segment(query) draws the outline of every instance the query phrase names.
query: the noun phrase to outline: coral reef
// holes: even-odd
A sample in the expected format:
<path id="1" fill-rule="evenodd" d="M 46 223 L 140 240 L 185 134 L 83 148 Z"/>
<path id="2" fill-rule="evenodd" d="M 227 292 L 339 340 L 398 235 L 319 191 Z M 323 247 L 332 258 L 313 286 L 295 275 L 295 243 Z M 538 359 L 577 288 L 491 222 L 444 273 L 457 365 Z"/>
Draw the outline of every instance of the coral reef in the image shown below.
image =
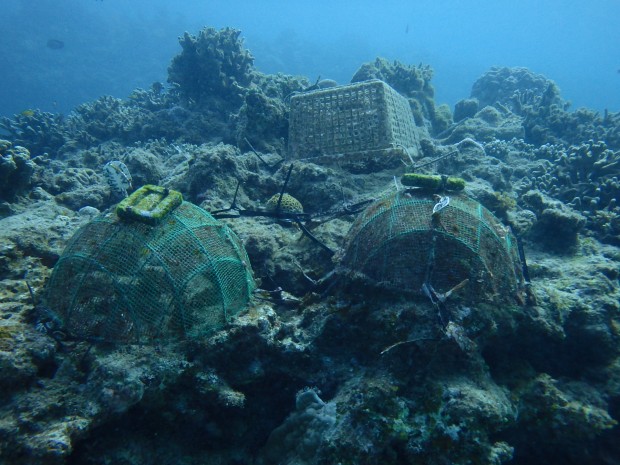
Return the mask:
<path id="1" fill-rule="evenodd" d="M 493 67 L 477 80 L 472 86 L 471 97 L 478 100 L 480 108 L 490 105 L 500 104 L 509 108 L 517 114 L 522 114 L 524 106 L 536 104 L 548 106 L 552 104 L 562 104 L 556 84 L 543 76 L 532 72 L 526 68 Z"/>
<path id="2" fill-rule="evenodd" d="M 7 200 L 13 200 L 15 195 L 26 190 L 30 187 L 31 179 L 35 169 L 35 165 L 30 156 L 30 152 L 25 148 L 18 145 L 14 146 L 9 141 L 0 139 L 0 202 Z"/>
<path id="3" fill-rule="evenodd" d="M 538 219 L 534 232 L 537 236 L 539 241 L 545 244 L 552 249 L 560 251 L 577 245 L 578 233 L 585 225 L 586 220 L 583 216 L 567 207 L 560 202 L 552 201 L 544 196 L 538 191 L 528 191 L 522 197 L 523 203 L 527 206 L 536 214 Z"/>
<path id="4" fill-rule="evenodd" d="M 453 119 L 449 108 L 443 107 L 436 108 L 434 100 L 434 89 L 431 83 L 433 72 L 429 65 L 406 65 L 397 61 L 392 62 L 378 57 L 375 61 L 363 64 L 354 75 L 350 82 L 358 82 L 370 79 L 380 79 L 387 83 L 401 94 L 408 98 L 412 109 L 417 126 L 424 126 L 426 120 L 436 134 L 443 131 Z"/>
<path id="5" fill-rule="evenodd" d="M 286 149 L 285 140 L 288 136 L 288 110 L 283 100 L 279 97 L 274 98 L 266 96 L 260 89 L 251 89 L 244 98 L 244 102 L 239 112 L 237 127 L 237 146 L 247 146 L 248 142 L 257 149 L 270 153 L 285 153 Z"/>
<path id="6" fill-rule="evenodd" d="M 163 177 L 163 172 L 159 158 L 153 152 L 140 148 L 135 148 L 127 153 L 124 160 L 132 176 L 134 186 L 140 186 L 150 184 L 158 185 Z"/>
<path id="7" fill-rule="evenodd" d="M 454 118 L 454 122 L 457 123 L 466 118 L 472 117 L 478 112 L 479 106 L 479 101 L 475 98 L 470 98 L 468 99 L 463 99 L 459 101 L 455 104 Z"/>
<path id="8" fill-rule="evenodd" d="M 606 111 L 604 115 L 583 108 L 573 112 L 568 111 L 569 104 L 563 100 L 555 83 L 524 68 L 493 68 L 474 83 L 467 116 L 461 116 L 466 101 L 459 102 L 458 121 L 437 137 L 445 144 L 453 144 L 468 137 L 484 142 L 486 154 L 500 161 L 493 162 L 501 167 L 503 178 L 500 183 L 492 174 L 491 158 L 481 166 L 469 169 L 457 159 L 444 163 L 444 168 L 471 171 L 472 178 L 485 178 L 495 191 L 509 192 L 514 188 L 513 196 L 519 197 L 518 207 L 537 212 L 539 224 L 525 227 L 541 240 L 557 231 L 563 239 L 557 245 L 556 250 L 565 250 L 576 241 L 578 230 L 586 231 L 606 243 L 620 244 L 620 209 L 616 206 L 619 193 L 618 136 L 620 132 L 620 117 Z M 535 189 L 557 203 L 555 208 L 536 210 L 524 200 L 533 198 L 524 194 Z M 493 210 L 491 192 L 480 191 L 484 198 L 480 200 Z M 486 106 L 473 115 L 474 101 Z M 517 218 L 517 211 L 510 212 L 505 209 L 502 215 Z M 514 169 L 502 166 L 505 162 L 518 168 Z"/>
<path id="9" fill-rule="evenodd" d="M 252 147 L 267 152 L 285 153 L 288 124 L 287 97 L 310 86 L 307 78 L 282 75 L 265 75 L 254 70 L 252 56 L 244 47 L 238 30 L 227 28 L 220 30 L 205 28 L 196 37 L 186 33 L 180 40 L 183 50 L 173 59 L 169 69 L 169 87 L 165 88 L 161 83 L 154 83 L 150 89 L 137 89 L 125 100 L 108 96 L 80 105 L 67 117 L 34 110 L 0 120 L 0 127 L 6 130 L 14 144 L 24 146 L 36 156 L 47 154 L 53 159 L 62 159 L 76 152 L 112 142 L 130 144 L 148 140 L 161 139 L 200 144 L 208 141 L 234 143 L 247 149 Z"/>
<path id="10" fill-rule="evenodd" d="M 147 139 L 150 134 L 143 132 L 153 124 L 153 117 L 152 113 L 131 101 L 126 101 L 108 96 L 104 96 L 91 103 L 86 103 L 77 107 L 66 123 L 73 129 L 72 139 L 81 142 L 84 146 L 94 145 L 98 142 L 114 139 L 125 142 L 131 142 L 142 139 Z"/>
<path id="11" fill-rule="evenodd" d="M 54 177 L 53 185 L 49 188 L 48 192 L 54 195 L 58 202 L 74 210 L 87 206 L 98 208 L 105 206 L 109 195 L 109 188 L 100 174 L 88 168 L 67 168 Z"/>
<path id="12" fill-rule="evenodd" d="M 434 89 L 431 83 L 433 71 L 428 65 L 424 66 L 406 65 L 397 61 L 391 62 L 382 58 L 378 58 L 373 62 L 365 63 L 358 69 L 351 80 L 351 82 L 358 82 L 370 79 L 380 79 L 387 83 L 401 94 L 409 98 L 414 98 L 423 103 L 427 103 L 434 107 Z"/>
<path id="13" fill-rule="evenodd" d="M 480 107 L 494 105 L 501 109 L 509 110 L 522 118 L 526 141 L 539 145 L 548 143 L 555 144 L 576 144 L 589 140 L 604 140 L 611 148 L 620 148 L 620 113 L 611 113 L 606 110 L 602 116 L 597 112 L 586 109 L 579 109 L 573 112 L 568 111 L 570 103 L 561 98 L 557 85 L 552 81 L 525 68 L 494 67 L 475 82 L 472 88 L 471 97 L 478 99 Z"/>
<path id="14" fill-rule="evenodd" d="M 6 285 L 6 279 L 11 280 L 10 287 L 24 284 L 22 280 L 28 274 L 28 280 L 39 287 L 42 279 L 41 271 L 44 277 L 57 260 L 64 246 L 77 227 L 81 226 L 86 220 L 70 210 L 48 200 L 35 202 L 28 210 L 2 219 L 2 236 L 0 240 L 0 246 L 3 252 L 0 258 L 0 277 Z"/>
<path id="15" fill-rule="evenodd" d="M 337 406 L 335 402 L 325 403 L 314 389 L 308 388 L 297 393 L 295 409 L 285 421 L 285 422 L 273 430 L 262 453 L 262 463 L 273 463 L 284 459 L 290 463 L 316 463 L 316 453 L 322 442 L 331 432 L 337 421 Z"/>
<path id="16" fill-rule="evenodd" d="M 514 139 L 510 141 L 493 140 L 485 144 L 486 154 L 511 164 L 520 163 L 520 167 L 509 172 L 509 183 L 504 183 L 503 188 L 513 187 L 519 198 L 519 206 L 542 213 L 542 201 L 531 202 L 533 198 L 540 198 L 545 195 L 550 203 L 562 204 L 561 209 L 572 218 L 573 225 L 587 230 L 605 243 L 620 244 L 620 210 L 616 200 L 620 194 L 618 163 L 618 153 L 610 149 L 605 142 L 589 140 L 576 145 L 554 144 L 533 145 L 521 140 Z M 527 193 L 531 191 L 538 191 L 534 197 Z"/>
<path id="17" fill-rule="evenodd" d="M 37 110 L 26 111 L 16 115 L 12 118 L 0 117 L 0 127 L 8 132 L 14 145 L 26 146 L 30 151 L 36 155 L 40 155 L 45 152 L 54 153 L 65 143 L 65 137 L 63 133 L 65 123 L 65 119 L 63 115 L 48 113 Z"/>
<path id="18" fill-rule="evenodd" d="M 522 119 L 504 108 L 499 109 L 493 106 L 485 106 L 470 117 L 464 117 L 455 124 L 449 126 L 442 132 L 435 137 L 448 144 L 456 143 L 468 137 L 484 142 L 489 142 L 496 139 L 507 140 L 523 138 L 525 131 L 524 131 Z"/>
<path id="19" fill-rule="evenodd" d="M 0 395 L 0 461 L 17 465 L 197 463 L 385 464 L 424 463 L 431 465 L 569 463 L 591 465 L 617 462 L 620 407 L 620 228 L 619 185 L 620 115 L 582 109 L 572 112 L 551 80 L 522 68 L 493 68 L 474 84 L 471 97 L 458 102 L 453 117 L 447 107 L 435 105 L 431 68 L 378 59 L 361 67 L 352 81 L 381 78 L 407 97 L 423 134 L 418 159 L 391 155 L 320 161 L 295 160 L 291 173 L 286 153 L 290 95 L 312 87 L 308 78 L 258 73 L 236 29 L 209 29 L 180 38 L 182 50 L 169 67 L 169 87 L 156 83 L 149 89 L 137 89 L 125 100 L 106 97 L 82 105 L 67 117 L 30 110 L 0 123 L 9 141 L 0 141 Z M 181 192 L 184 199 L 211 211 L 227 209 L 224 220 L 244 243 L 259 288 L 245 311 L 236 314 L 225 327 L 207 337 L 166 344 L 114 345 L 68 338 L 62 324 L 41 299 L 51 271 L 73 233 L 100 211 L 107 212 L 118 201 L 103 178 L 103 166 L 113 159 L 127 164 L 136 188 L 148 183 Z M 457 291 L 425 296 L 416 289 L 390 289 L 351 270 L 343 273 L 340 252 L 352 222 L 370 201 L 391 192 L 411 195 L 398 180 L 406 173 L 444 175 L 511 226 L 526 250 L 530 280 L 524 292 L 507 295 L 501 306 L 491 298 L 466 300 Z M 308 216 L 304 226 L 323 247 L 296 226 L 264 215 L 288 178 L 285 207 Z M 505 247 L 516 247 L 508 233 Z"/>
<path id="20" fill-rule="evenodd" d="M 546 439 L 542 443 L 536 446 L 538 450 L 524 444 L 517 449 L 517 458 L 522 461 L 536 462 L 544 450 L 560 459 L 569 460 L 578 453 L 574 445 L 593 435 L 599 434 L 614 427 L 617 423 L 606 411 L 604 402 L 595 391 L 585 383 L 574 382 L 570 383 L 565 383 L 555 380 L 546 374 L 542 374 L 530 381 L 520 392 L 520 398 L 524 404 L 517 428 L 531 432 L 535 432 Z M 567 438 L 572 438 L 574 442 L 567 442 Z M 519 442 L 525 439 L 520 437 Z"/>
<path id="21" fill-rule="evenodd" d="M 204 28 L 196 37 L 186 32 L 179 42 L 183 51 L 173 59 L 168 71 L 168 82 L 179 86 L 178 90 L 182 97 L 199 105 L 217 105 L 221 107 L 227 107 L 231 105 L 241 105 L 247 87 L 252 80 L 253 63 L 254 59 L 248 50 L 244 48 L 242 40 L 239 38 L 241 31 L 231 28 L 226 28 L 219 30 L 212 28 Z"/>

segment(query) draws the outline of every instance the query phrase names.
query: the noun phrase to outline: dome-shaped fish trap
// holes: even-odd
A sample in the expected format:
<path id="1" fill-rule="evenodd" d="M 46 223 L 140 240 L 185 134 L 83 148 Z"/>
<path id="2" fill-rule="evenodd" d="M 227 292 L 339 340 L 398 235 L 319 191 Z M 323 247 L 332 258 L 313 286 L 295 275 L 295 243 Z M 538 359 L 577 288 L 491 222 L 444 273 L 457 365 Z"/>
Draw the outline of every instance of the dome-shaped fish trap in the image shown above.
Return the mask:
<path id="1" fill-rule="evenodd" d="M 351 275 L 361 277 L 379 286 L 399 291 L 425 294 L 422 289 L 430 287 L 440 295 L 457 287 L 459 296 L 471 301 L 507 299 L 514 296 L 522 281 L 521 267 L 516 239 L 499 221 L 492 213 L 477 202 L 462 195 L 443 198 L 443 208 L 439 205 L 437 196 L 413 190 L 390 193 L 371 204 L 356 220 L 349 231 L 341 263 L 343 269 Z"/>
<path id="2" fill-rule="evenodd" d="M 224 324 L 228 317 L 242 309 L 247 303 L 254 286 L 249 260 L 242 244 L 232 230 L 195 205 L 182 201 L 180 193 L 153 186 L 145 186 L 119 204 L 115 212 L 101 215 L 77 231 L 71 239 L 53 270 L 46 294 L 46 303 L 62 320 L 65 332 L 74 337 L 115 342 L 156 342 L 182 337 L 202 336 Z"/>

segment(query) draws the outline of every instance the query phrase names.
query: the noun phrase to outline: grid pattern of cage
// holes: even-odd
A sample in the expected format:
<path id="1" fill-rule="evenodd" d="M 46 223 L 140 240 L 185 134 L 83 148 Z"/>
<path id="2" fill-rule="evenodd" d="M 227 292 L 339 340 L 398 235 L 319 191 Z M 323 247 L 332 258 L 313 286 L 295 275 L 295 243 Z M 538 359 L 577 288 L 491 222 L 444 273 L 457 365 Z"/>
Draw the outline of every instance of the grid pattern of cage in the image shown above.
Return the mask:
<path id="1" fill-rule="evenodd" d="M 289 151 L 292 157 L 305 159 L 329 155 L 390 149 L 396 147 L 411 149 L 417 148 L 417 133 L 412 112 L 407 100 L 384 82 L 379 80 L 371 80 L 358 83 L 298 94 L 290 98 Z"/>
<path id="2" fill-rule="evenodd" d="M 463 195 L 450 198 L 449 205 L 434 214 L 433 209 L 437 202 L 431 194 L 415 193 L 400 191 L 387 195 L 370 205 L 357 219 L 349 232 L 342 261 L 344 269 L 357 273 L 361 273 L 380 286 L 416 293 L 420 293 L 424 284 L 431 285 L 438 293 L 445 293 L 467 280 L 459 295 L 471 300 L 500 300 L 512 297 L 522 283 L 521 267 L 516 240 L 491 212 L 475 201 Z"/>
<path id="3" fill-rule="evenodd" d="M 55 267 L 46 291 L 46 303 L 63 321 L 65 331 L 72 336 L 85 339 L 124 343 L 146 343 L 185 337 L 200 337 L 223 325 L 231 315 L 244 308 L 254 287 L 254 283 L 248 257 L 240 241 L 232 230 L 195 205 L 184 202 L 156 225 L 135 221 L 123 221 L 114 213 L 101 215 L 83 227 L 74 234 Z"/>

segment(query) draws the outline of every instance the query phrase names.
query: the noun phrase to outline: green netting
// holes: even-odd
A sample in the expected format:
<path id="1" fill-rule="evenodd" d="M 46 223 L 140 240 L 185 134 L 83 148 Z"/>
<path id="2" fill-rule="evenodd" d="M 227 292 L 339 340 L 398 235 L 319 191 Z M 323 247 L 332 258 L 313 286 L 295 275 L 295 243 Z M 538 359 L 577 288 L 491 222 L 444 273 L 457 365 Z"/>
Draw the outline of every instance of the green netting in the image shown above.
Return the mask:
<path id="1" fill-rule="evenodd" d="M 249 260 L 239 239 L 229 228 L 195 205 L 184 202 L 156 224 L 120 219 L 115 212 L 101 215 L 77 231 L 67 246 L 55 267 L 47 289 L 46 298 L 48 306 L 60 316 L 68 333 L 75 337 L 116 342 L 148 342 L 188 336 L 201 336 L 225 323 L 228 317 L 242 309 L 247 304 L 254 285 Z"/>
<path id="2" fill-rule="evenodd" d="M 515 237 L 489 211 L 477 202 L 462 195 L 450 197 L 450 204 L 433 215 L 433 209 L 438 199 L 430 194 L 400 191 L 388 195 L 371 204 L 357 219 L 349 232 L 342 262 L 343 268 L 354 273 L 360 273 L 379 285 L 404 291 L 421 292 L 424 283 L 430 284 L 437 292 L 444 293 L 467 280 L 466 284 L 458 294 L 475 301 L 512 298 L 523 280 Z"/>

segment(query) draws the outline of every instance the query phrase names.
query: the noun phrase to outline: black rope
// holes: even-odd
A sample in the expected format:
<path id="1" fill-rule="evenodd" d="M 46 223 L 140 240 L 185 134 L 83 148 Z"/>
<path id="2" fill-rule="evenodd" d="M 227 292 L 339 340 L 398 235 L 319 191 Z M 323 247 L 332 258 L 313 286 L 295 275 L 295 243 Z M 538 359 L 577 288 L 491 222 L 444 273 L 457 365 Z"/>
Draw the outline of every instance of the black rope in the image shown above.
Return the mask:
<path id="1" fill-rule="evenodd" d="M 311 233 L 310 232 L 301 221 L 297 220 L 295 222 L 299 227 L 304 235 L 306 236 L 323 249 L 333 256 L 335 252 L 325 244 L 323 243 Z"/>
<path id="2" fill-rule="evenodd" d="M 278 199 L 277 205 L 275 210 L 277 214 L 278 213 L 280 212 L 281 201 L 289 181 L 293 167 L 293 163 L 292 162 L 287 173 L 284 184 L 282 186 Z"/>

